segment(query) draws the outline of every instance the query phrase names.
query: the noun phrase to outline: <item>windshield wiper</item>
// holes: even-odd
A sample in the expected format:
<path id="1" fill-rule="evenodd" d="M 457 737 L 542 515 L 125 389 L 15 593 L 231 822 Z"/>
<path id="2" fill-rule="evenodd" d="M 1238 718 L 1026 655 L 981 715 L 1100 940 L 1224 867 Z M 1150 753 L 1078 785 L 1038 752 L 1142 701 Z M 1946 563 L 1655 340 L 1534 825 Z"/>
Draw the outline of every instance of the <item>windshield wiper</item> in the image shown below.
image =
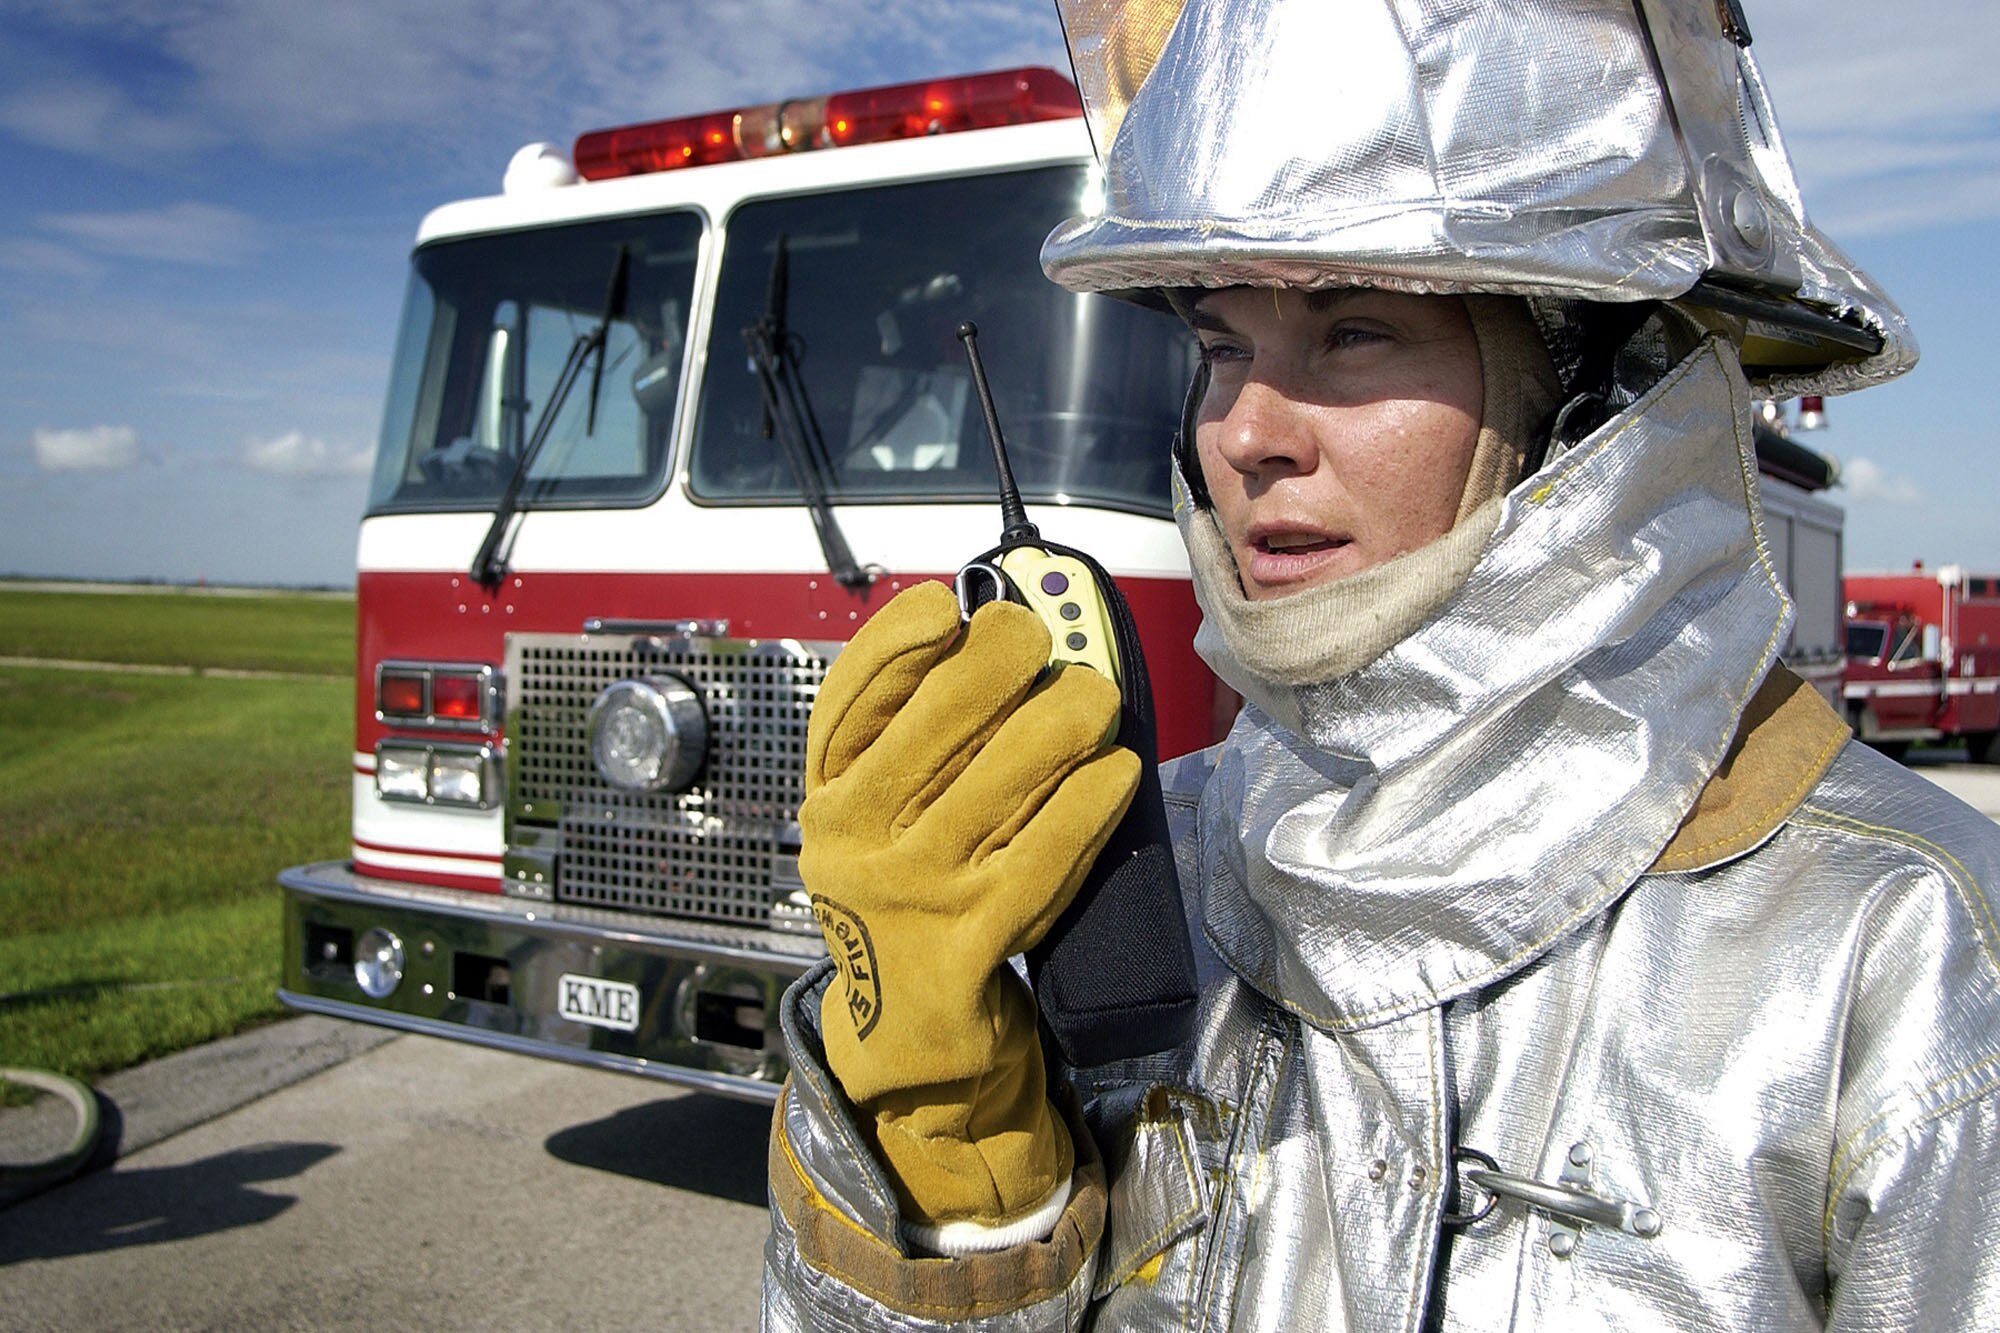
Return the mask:
<path id="1" fill-rule="evenodd" d="M 762 437 L 778 439 L 811 517 L 829 570 L 840 585 L 851 588 L 868 587 L 876 577 L 875 570 L 863 570 L 855 560 L 838 525 L 828 495 L 827 478 L 832 469 L 831 459 L 799 371 L 797 345 L 786 325 L 788 294 L 788 244 L 782 232 L 776 240 L 764 316 L 742 331 L 760 382 L 763 404 Z"/>
<path id="2" fill-rule="evenodd" d="M 490 594 L 496 592 L 505 574 L 506 559 L 501 549 L 511 518 L 517 513 L 520 494 L 531 466 L 546 441 L 556 419 L 585 363 L 595 354 L 584 434 L 592 434 L 604 366 L 606 344 L 611 323 L 624 314 L 630 261 L 629 247 L 619 246 L 600 319 L 592 329 L 577 337 L 495 506 L 492 519 L 470 567 L 471 577 Z"/>

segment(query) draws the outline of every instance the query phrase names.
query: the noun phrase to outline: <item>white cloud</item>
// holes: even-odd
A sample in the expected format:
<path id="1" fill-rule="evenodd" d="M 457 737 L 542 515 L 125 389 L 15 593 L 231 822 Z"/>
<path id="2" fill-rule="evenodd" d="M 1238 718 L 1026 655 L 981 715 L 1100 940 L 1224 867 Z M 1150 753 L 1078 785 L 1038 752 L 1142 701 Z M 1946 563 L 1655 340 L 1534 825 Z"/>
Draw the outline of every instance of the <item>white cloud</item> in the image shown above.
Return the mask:
<path id="1" fill-rule="evenodd" d="M 1765 73 L 1811 216 L 1838 240 L 1850 236 L 1893 234 L 1935 226 L 2000 218 L 2000 83 L 1990 76 L 1990 52 L 2000 40 L 2000 13 L 1986 0 L 1928 0 L 1920 17 L 1904 6 L 1842 5 L 1836 19 L 1824 0 L 1761 0 L 1751 11 L 1755 53 Z"/>
<path id="2" fill-rule="evenodd" d="M 103 266 L 69 247 L 38 239 L 0 236 L 0 268 L 33 275 L 83 279 L 91 279 L 101 275 Z"/>
<path id="3" fill-rule="evenodd" d="M 410 156 L 418 143 L 456 154 L 497 134 L 516 145 L 531 138 L 559 138 L 600 125 L 846 86 L 1025 63 L 1064 64 L 1058 22 L 1046 0 L 780 0 L 734 0 L 722 5 L 661 5 L 655 0 L 484 0 L 468 5 L 411 5 L 405 0 L 353 0 L 341 5 L 277 5 L 265 0 L 211 0 L 203 5 L 161 4 L 153 0 L 73 0 L 37 6 L 49 25 L 146 46 L 176 74 L 127 90 L 85 73 L 40 81 L 0 101 L 0 124 L 33 141 L 125 162 L 141 151 L 169 152 L 244 140 L 290 153 L 333 147 Z"/>
<path id="4" fill-rule="evenodd" d="M 1892 505 L 1914 505 L 1924 501 L 1923 492 L 1914 479 L 1902 474 L 1892 474 L 1871 459 L 1858 457 L 1841 464 L 1841 484 L 1854 503 L 1879 502 Z"/>
<path id="5" fill-rule="evenodd" d="M 45 471 L 97 471 L 130 468 L 142 462 L 137 433 L 131 426 L 105 426 L 82 429 L 36 429 L 31 436 L 37 465 Z"/>
<path id="6" fill-rule="evenodd" d="M 166 112 L 138 105 L 126 91 L 82 71 L 68 70 L 60 78 L 31 80 L 0 100 L 0 126 L 27 142 L 118 161 L 130 161 L 161 153 L 178 154 L 212 143 L 220 136 L 215 128 L 200 124 L 183 111 Z"/>
<path id="7" fill-rule="evenodd" d="M 302 432 L 292 431 L 269 440 L 247 442 L 242 455 L 242 462 L 253 470 L 294 477 L 339 477 L 365 475 L 371 468 L 371 452 L 365 448 L 342 448 L 330 445 L 322 439 L 305 436 Z"/>
<path id="8" fill-rule="evenodd" d="M 98 252 L 117 257 L 218 266 L 231 264 L 260 245 L 254 220 L 238 210 L 186 200 L 156 208 L 123 212 L 44 214 L 35 219 L 40 226 Z"/>
<path id="9" fill-rule="evenodd" d="M 351 0 L 341 5 L 281 5 L 255 0 L 14 0 L 51 29 L 145 47 L 166 71 L 142 82 L 114 81 L 87 69 L 47 70 L 0 101 L 0 125 L 36 142 L 121 161 L 246 142 L 291 155 L 341 150 L 404 161 L 415 173 L 489 152 L 492 186 L 508 151 L 529 139 L 563 139 L 584 129 L 792 94 L 1031 62 L 1066 68 L 1054 8 L 1043 0 L 734 0 L 722 5 L 660 4 L 655 0 L 479 0 L 457 5 L 410 5 L 407 0 Z M 1921 8 L 1846 3 L 1835 16 L 1824 0 L 1758 0 L 1751 15 L 1756 44 L 1815 217 L 1836 233 L 1899 231 L 1929 222 L 2000 217 L 2000 82 L 1989 77 L 1990 52 L 2000 41 L 2000 10 L 1988 0 L 1928 0 Z M 1940 198 L 1949 218 L 1886 203 Z"/>

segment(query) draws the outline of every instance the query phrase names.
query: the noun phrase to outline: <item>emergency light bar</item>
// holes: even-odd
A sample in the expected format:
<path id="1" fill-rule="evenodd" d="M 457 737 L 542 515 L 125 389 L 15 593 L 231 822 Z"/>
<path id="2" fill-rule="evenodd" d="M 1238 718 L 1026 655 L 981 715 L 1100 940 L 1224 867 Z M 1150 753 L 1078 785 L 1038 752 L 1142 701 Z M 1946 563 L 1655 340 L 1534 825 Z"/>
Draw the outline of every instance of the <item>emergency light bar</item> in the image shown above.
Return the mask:
<path id="1" fill-rule="evenodd" d="M 1082 106 L 1076 88 L 1060 74 L 1048 68 L 1030 67 L 968 76 L 887 86 L 587 132 L 577 138 L 572 156 L 580 177 L 599 180 L 826 147 L 870 143 L 1081 116 Z"/>

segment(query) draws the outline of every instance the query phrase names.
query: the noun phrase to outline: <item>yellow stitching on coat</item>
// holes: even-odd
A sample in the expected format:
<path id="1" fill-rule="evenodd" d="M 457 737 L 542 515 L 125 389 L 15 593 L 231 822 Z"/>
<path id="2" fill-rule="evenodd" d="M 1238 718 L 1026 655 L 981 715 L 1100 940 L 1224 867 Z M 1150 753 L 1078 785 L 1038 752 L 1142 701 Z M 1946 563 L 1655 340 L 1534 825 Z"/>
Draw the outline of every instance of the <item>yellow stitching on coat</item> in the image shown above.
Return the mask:
<path id="1" fill-rule="evenodd" d="M 796 1155 L 783 1126 L 779 1124 L 774 1135 L 803 1190 L 808 1204 L 816 1210 L 829 1214 L 837 1219 L 848 1229 L 874 1243 L 881 1244 L 881 1240 L 833 1205 L 825 1197 L 808 1175 Z"/>
<path id="2" fill-rule="evenodd" d="M 2000 957 L 1995 954 L 1996 927 L 1991 909 L 1976 879 L 1964 865 L 1943 848 L 1912 832 L 1873 824 L 1831 811 L 1814 807 L 1802 807 L 1810 814 L 1832 826 L 1878 835 L 1884 839 L 1928 854 L 1949 864 L 1953 873 L 1948 876 L 1967 910 L 1985 923 L 1980 935 L 1981 950 L 1995 969 L 1996 979 L 2000 979 Z"/>
<path id="3" fill-rule="evenodd" d="M 1804 807 L 1805 823 L 1871 835 L 1923 853 L 1948 864 L 1952 873 L 1945 875 L 1967 912 L 1984 919 L 1987 928 L 1980 935 L 1981 951 L 2000 973 L 2000 959 L 1996 959 L 1992 942 L 1993 920 L 1990 908 L 1973 875 L 1954 857 L 1938 845 L 1911 832 L 1882 826 L 1817 807 Z M 1853 1130 L 1834 1151 L 1833 1162 L 1850 1152 L 1858 1141 L 1892 1116 L 1892 1111 L 1886 1108 Z M 2000 1062 L 2000 1055 L 1964 1067 L 1922 1089 L 1918 1097 L 1928 1095 L 1957 1079 Z M 1841 1190 L 1865 1161 L 1881 1148 L 1879 1144 L 1860 1154 L 1839 1181 Z M 1839 1195 L 1837 1190 L 1830 1195 L 1822 1231 L 1831 1227 L 1832 1213 Z M 1912 1128 L 1940 1115 L 1941 1111 L 1913 1123 Z"/>
<path id="4" fill-rule="evenodd" d="M 1859 1155 L 1837 1182 L 1829 1178 L 1829 1197 L 1822 1223 L 1822 1251 L 1830 1251 L 1833 1219 L 1839 1201 L 1848 1185 L 1866 1162 L 1892 1144 L 1892 1135 L 1885 1134 L 1867 1151 Z M 1910 1122 L 1903 1130 L 1907 1134 L 1937 1121 L 2000 1088 L 2000 1078 L 1971 1089 L 1953 1101 L 1940 1106 Z M 1932 1086 L 1928 1091 L 1994 1061 L 1990 1059 L 1968 1067 Z"/>
<path id="5" fill-rule="evenodd" d="M 1262 1024 L 1257 1048 L 1252 1055 L 1253 1082 L 1245 1088 L 1245 1116 L 1238 1121 L 1238 1133 L 1234 1140 L 1237 1151 L 1225 1153 L 1232 1167 L 1226 1174 L 1240 1179 L 1240 1172 L 1233 1171 L 1233 1162 L 1242 1155 L 1243 1138 L 1249 1122 L 1247 1112 L 1254 1088 L 1261 1085 L 1269 1091 L 1263 1101 L 1264 1113 L 1261 1130 L 1254 1145 L 1253 1172 L 1242 1210 L 1244 1241 L 1247 1248 L 1253 1216 L 1252 1204 L 1260 1187 L 1267 1158 L 1264 1142 L 1272 1127 L 1272 1100 L 1291 1052 L 1292 1040 L 1281 1041 L 1269 1024 Z M 1217 1246 L 1223 1229 L 1219 1217 L 1211 1235 L 1211 1247 L 1202 1285 L 1185 1312 L 1191 1316 L 1194 1307 L 1206 1293 L 1208 1272 L 1222 1257 Z M 1231 1287 L 1230 1306 L 1232 1313 L 1240 1307 L 1242 1285 L 1248 1275 L 1249 1264 L 1238 1264 Z M 1267 1068 L 1273 1046 L 1278 1048 L 1278 1069 Z M 1184 1317 L 1183 1329 L 1188 1328 Z"/>
<path id="6" fill-rule="evenodd" d="M 1123 1281 L 1138 1279 L 1145 1268 L 1152 1268 L 1154 1278 L 1164 1257 L 1164 1250 L 1169 1234 L 1189 1218 L 1200 1213 L 1200 1201 L 1198 1196 L 1182 1210 L 1169 1218 L 1149 1237 L 1133 1248 L 1137 1253 L 1149 1253 L 1151 1257 Z M 1195 1167 L 1189 1148 L 1187 1137 L 1181 1126 L 1175 1125 L 1174 1136 L 1184 1172 L 1199 1195 L 1198 1172 Z"/>
<path id="7" fill-rule="evenodd" d="M 1970 1064 L 1940 1078 L 1914 1093 L 1919 1101 L 1960 1079 L 2000 1063 L 2000 1054 Z M 1836 1163 L 1852 1149 L 1856 1143 L 1872 1129 L 1891 1118 L 1894 1108 L 1885 1107 L 1849 1134 L 1833 1151 L 1829 1163 Z M 1859 1155 L 1864 1159 L 1876 1150 L 1871 1148 Z"/>
<path id="8" fill-rule="evenodd" d="M 896 1312 L 956 1321 L 1018 1311 L 1058 1295 L 1067 1296 L 1092 1252 L 1085 1248 L 1069 1276 L 1053 1283 L 1032 1284 L 999 1296 L 974 1295 L 955 1303 L 922 1299 L 856 1272 L 845 1272 L 821 1267 L 801 1252 L 806 1265 Z M 897 1269 L 917 1265 L 950 1265 L 975 1261 L 989 1256 L 967 1256 L 915 1259 L 902 1256 L 870 1235 L 871 1247 L 889 1255 Z M 1075 1226 L 1070 1220 L 1073 1208 L 1066 1208 L 1049 1240 L 1030 1244 L 1051 1244 L 1066 1226 Z"/>
<path id="9" fill-rule="evenodd" d="M 1974 877 L 1955 857 L 1938 845 L 1912 832 L 1886 827 L 1816 807 L 1806 807 L 1807 822 L 1870 835 L 1924 853 L 1949 865 L 1951 872 L 1946 875 L 1963 907 L 1986 923 L 1980 935 L 1981 952 L 2000 973 L 2000 959 L 1994 955 L 1992 911 Z M 1830 1192 L 1823 1224 L 1823 1236 L 1830 1235 L 1833 1213 L 1841 1192 L 1865 1162 L 1889 1142 L 1888 1134 L 1879 1142 L 1858 1155 Z M 1834 1151 L 1835 1162 L 1848 1153 L 1861 1138 L 1891 1118 L 1892 1111 L 1885 1108 L 1853 1131 Z M 1921 1098 L 1956 1080 L 2000 1062 L 1998 1055 L 1954 1071 L 1920 1091 Z M 1910 1130 L 1927 1123 L 1999 1084 L 1995 1082 L 1910 1123 Z"/>

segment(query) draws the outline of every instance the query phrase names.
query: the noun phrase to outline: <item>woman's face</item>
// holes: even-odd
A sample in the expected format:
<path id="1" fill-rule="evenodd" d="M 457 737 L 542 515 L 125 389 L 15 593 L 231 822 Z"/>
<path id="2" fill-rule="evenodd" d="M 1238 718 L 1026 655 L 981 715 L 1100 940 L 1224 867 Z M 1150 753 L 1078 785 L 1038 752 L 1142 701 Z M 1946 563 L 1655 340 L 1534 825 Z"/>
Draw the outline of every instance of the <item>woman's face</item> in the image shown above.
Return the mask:
<path id="1" fill-rule="evenodd" d="M 1194 302 L 1191 319 L 1211 375 L 1197 421 L 1196 444 L 1202 472 L 1249 600 L 1265 600 L 1358 572 L 1444 535 L 1454 524 L 1481 422 L 1483 387 L 1478 343 L 1463 304 L 1456 298 L 1349 289 L 1308 293 L 1290 289 L 1232 288 L 1206 293 Z"/>

